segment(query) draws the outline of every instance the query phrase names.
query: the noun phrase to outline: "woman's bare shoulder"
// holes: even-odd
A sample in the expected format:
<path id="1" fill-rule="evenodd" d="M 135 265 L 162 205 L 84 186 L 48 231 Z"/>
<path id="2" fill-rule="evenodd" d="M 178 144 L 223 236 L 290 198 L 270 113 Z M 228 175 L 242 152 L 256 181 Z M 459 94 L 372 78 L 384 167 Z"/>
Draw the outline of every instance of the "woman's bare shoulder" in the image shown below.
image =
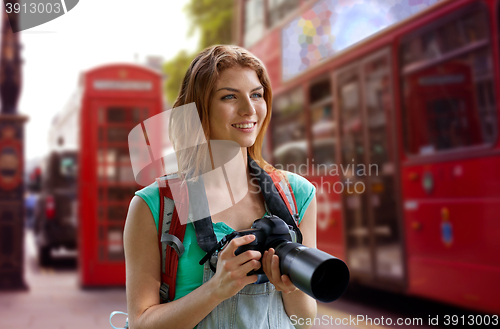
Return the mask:
<path id="1" fill-rule="evenodd" d="M 124 244 L 131 244 L 135 245 L 136 243 L 145 239 L 150 239 L 152 236 L 156 237 L 156 228 L 154 220 L 150 210 L 146 202 L 140 196 L 134 196 L 131 201 L 129 207 L 125 223 L 124 232 Z M 133 237 L 132 240 L 128 238 Z"/>
<path id="2" fill-rule="evenodd" d="M 128 213 L 133 215 L 137 213 L 142 214 L 145 212 L 151 214 L 149 210 L 149 208 L 146 202 L 142 197 L 135 195 L 132 199 L 129 205 L 129 208 Z"/>

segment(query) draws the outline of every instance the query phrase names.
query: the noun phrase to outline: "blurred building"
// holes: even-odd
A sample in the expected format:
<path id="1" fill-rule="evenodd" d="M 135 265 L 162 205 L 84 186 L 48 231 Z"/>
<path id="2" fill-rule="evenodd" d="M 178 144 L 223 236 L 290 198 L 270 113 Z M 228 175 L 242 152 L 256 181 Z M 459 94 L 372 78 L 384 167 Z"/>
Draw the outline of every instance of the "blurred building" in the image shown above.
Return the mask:
<path id="1" fill-rule="evenodd" d="M 49 130 L 48 137 L 49 152 L 65 150 L 72 151 L 77 151 L 79 146 L 80 131 L 79 126 L 81 102 L 83 93 L 83 86 L 80 82 L 73 93 L 70 97 L 62 110 L 53 118 L 51 126 Z"/>
<path id="2" fill-rule="evenodd" d="M 0 247 L 0 290 L 8 290 L 27 289 L 24 280 L 23 243 L 24 239 L 24 185 L 23 181 L 24 157 L 24 127 L 27 117 L 17 114 L 17 105 L 22 85 L 21 65 L 19 35 L 12 31 L 17 31 L 20 16 L 14 11 L 8 14 L 6 9 L 1 15 L 0 79 L 1 110 L 0 115 L 0 238 L 1 242 Z"/>

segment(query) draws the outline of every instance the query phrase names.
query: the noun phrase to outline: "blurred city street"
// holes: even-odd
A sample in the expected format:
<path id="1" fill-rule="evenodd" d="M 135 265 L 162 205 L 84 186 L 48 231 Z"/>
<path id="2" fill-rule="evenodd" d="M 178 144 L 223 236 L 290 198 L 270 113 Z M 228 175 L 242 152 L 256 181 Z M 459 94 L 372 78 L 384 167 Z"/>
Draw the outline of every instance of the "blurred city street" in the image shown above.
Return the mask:
<path id="1" fill-rule="evenodd" d="M 112 311 L 126 311 L 126 297 L 124 288 L 84 290 L 78 286 L 78 281 L 75 258 L 60 256 L 53 261 L 53 266 L 48 268 L 40 268 L 37 262 L 36 249 L 32 232 L 28 231 L 25 236 L 25 280 L 30 289 L 25 292 L 0 292 L 0 328 L 5 329 L 12 329 L 31 328 L 48 329 L 111 328 L 109 321 L 109 316 Z M 117 314 L 113 319 L 115 327 L 124 327 L 125 317 Z"/>
<path id="2" fill-rule="evenodd" d="M 84 290 L 79 287 L 78 282 L 76 259 L 70 252 L 57 251 L 50 267 L 41 268 L 38 264 L 33 232 L 28 230 L 25 235 L 25 280 L 30 289 L 25 292 L 0 292 L 0 329 L 14 329 L 29 328 L 48 329 L 111 328 L 108 315 L 113 311 L 126 311 L 126 297 L 124 288 L 116 288 Z M 439 314 L 441 321 L 444 314 L 460 315 L 465 311 L 447 306 L 404 296 L 371 290 L 353 290 L 334 303 L 318 305 L 318 316 L 313 329 L 350 328 L 399 328 L 430 328 L 427 322 L 429 316 L 435 317 Z M 113 319 L 113 324 L 117 327 L 124 327 L 125 315 L 116 315 Z M 422 324 L 396 325 L 397 318 L 412 322 L 422 318 Z M 361 316 L 371 318 L 373 322 L 351 320 Z M 390 317 L 393 325 L 386 325 Z M 379 321 L 384 318 L 384 326 Z"/>

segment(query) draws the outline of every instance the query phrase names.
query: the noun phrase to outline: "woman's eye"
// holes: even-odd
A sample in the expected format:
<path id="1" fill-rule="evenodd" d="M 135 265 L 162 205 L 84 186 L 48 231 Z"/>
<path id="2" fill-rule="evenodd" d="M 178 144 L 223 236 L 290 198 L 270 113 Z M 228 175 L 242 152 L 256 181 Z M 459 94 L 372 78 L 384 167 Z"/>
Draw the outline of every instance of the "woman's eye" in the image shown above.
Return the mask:
<path id="1" fill-rule="evenodd" d="M 222 96 L 222 100 L 229 99 L 234 99 L 235 96 L 232 94 L 231 95 L 227 95 L 223 97 Z"/>
<path id="2" fill-rule="evenodd" d="M 251 95 L 255 97 L 253 98 L 257 97 L 255 98 L 261 98 L 262 96 L 263 95 L 259 93 L 255 93 Z"/>

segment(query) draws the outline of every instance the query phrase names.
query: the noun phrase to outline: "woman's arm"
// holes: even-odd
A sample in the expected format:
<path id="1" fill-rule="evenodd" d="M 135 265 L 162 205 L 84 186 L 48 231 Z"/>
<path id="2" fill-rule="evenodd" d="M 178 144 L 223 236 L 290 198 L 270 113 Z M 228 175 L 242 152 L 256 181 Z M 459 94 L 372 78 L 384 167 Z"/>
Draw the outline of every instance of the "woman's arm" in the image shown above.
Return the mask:
<path id="1" fill-rule="evenodd" d="M 314 319 L 309 323 L 313 323 L 317 313 L 317 305 L 316 300 L 298 289 L 294 286 L 287 275 L 281 275 L 279 268 L 279 260 L 278 256 L 274 254 L 274 249 L 264 252 L 264 256 L 262 261 L 265 273 L 271 273 L 268 276 L 271 282 L 275 285 L 276 289 L 283 292 L 283 301 L 285 309 L 289 317 L 293 315 L 298 319 L 303 318 L 306 324 L 308 318 Z M 316 248 L 316 196 L 314 196 L 303 217 L 299 226 L 303 237 L 302 245 L 312 248 Z M 304 326 L 300 328 L 309 328 L 312 326 Z"/>
<path id="2" fill-rule="evenodd" d="M 149 208 L 142 198 L 135 196 L 131 202 L 127 216 L 124 232 L 124 244 L 126 264 L 126 282 L 127 304 L 130 328 L 137 329 L 173 328 L 178 329 L 194 327 L 220 303 L 224 300 L 234 295 L 246 285 L 256 281 L 257 276 L 247 276 L 247 272 L 260 267 L 259 259 L 261 253 L 254 251 L 248 251 L 234 257 L 234 252 L 238 246 L 249 243 L 254 239 L 253 235 L 235 239 L 221 252 L 217 268 L 217 272 L 212 279 L 184 297 L 172 302 L 160 304 L 159 293 L 161 282 L 160 267 L 161 261 L 157 237 L 157 230 Z"/>

